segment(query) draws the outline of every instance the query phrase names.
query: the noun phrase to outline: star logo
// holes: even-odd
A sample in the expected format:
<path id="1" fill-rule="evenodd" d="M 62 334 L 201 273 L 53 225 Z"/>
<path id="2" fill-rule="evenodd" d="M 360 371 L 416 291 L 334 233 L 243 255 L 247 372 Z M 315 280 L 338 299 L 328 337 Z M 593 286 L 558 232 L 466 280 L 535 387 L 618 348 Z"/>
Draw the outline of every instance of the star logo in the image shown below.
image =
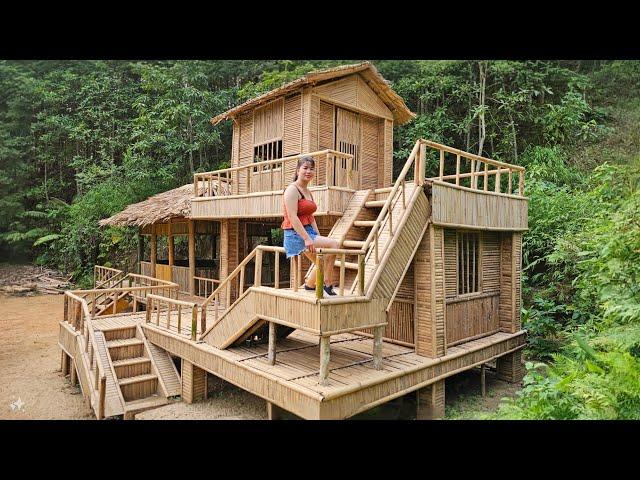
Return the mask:
<path id="1" fill-rule="evenodd" d="M 10 404 L 11 410 L 14 411 L 23 411 L 23 408 L 25 404 L 21 399 L 22 398 L 17 398 L 19 399 L 15 401 Z"/>

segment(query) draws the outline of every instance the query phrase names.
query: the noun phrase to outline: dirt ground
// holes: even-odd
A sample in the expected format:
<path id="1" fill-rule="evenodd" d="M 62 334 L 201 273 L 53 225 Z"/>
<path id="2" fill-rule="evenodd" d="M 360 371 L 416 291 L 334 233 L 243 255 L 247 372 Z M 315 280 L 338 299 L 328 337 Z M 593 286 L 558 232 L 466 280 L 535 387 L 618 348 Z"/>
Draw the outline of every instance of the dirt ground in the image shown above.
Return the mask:
<path id="1" fill-rule="evenodd" d="M 63 313 L 63 295 L 8 296 L 0 294 L 0 371 L 2 375 L 0 385 L 0 419 L 94 419 L 93 411 L 85 405 L 79 387 L 72 387 L 68 378 L 62 377 L 60 366 L 60 349 L 57 344 L 58 336 L 58 322 Z M 209 400 L 189 405 L 183 402 L 175 402 L 160 408 L 140 413 L 135 419 L 183 419 L 203 420 L 266 419 L 266 405 L 264 400 L 228 383 L 219 381 L 210 375 Z M 446 386 L 446 406 L 448 419 L 470 419 L 495 410 L 501 398 L 515 395 L 519 387 L 495 379 L 491 373 L 487 373 L 487 397 L 481 398 L 478 371 L 469 371 L 448 379 Z M 353 419 L 411 419 L 415 417 L 414 395 L 397 399 L 358 415 Z"/>

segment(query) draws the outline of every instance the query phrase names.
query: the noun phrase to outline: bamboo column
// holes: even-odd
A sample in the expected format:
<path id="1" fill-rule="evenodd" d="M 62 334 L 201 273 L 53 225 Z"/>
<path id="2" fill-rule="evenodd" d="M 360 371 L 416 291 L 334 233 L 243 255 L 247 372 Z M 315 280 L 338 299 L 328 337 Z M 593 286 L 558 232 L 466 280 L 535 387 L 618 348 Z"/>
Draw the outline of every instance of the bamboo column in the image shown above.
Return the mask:
<path id="1" fill-rule="evenodd" d="M 151 276 L 156 277 L 157 250 L 157 235 L 155 231 L 155 225 L 151 227 L 153 230 L 151 236 L 150 261 L 151 259 Z"/>
<path id="2" fill-rule="evenodd" d="M 330 337 L 329 336 L 325 337 L 320 337 L 320 362 L 319 383 L 322 385 L 327 385 L 328 383 L 329 370 L 330 352 Z"/>
<path id="3" fill-rule="evenodd" d="M 427 420 L 442 419 L 445 414 L 445 380 L 441 380 L 432 384 L 417 391 L 417 401 L 416 405 L 417 409 L 416 416 L 416 420 Z"/>
<path id="4" fill-rule="evenodd" d="M 270 365 L 274 365 L 276 360 L 276 324 L 273 322 L 269 322 L 269 335 L 268 340 L 269 338 L 268 351 L 268 361 Z"/>
<path id="5" fill-rule="evenodd" d="M 171 229 L 173 224 L 169 223 L 168 225 L 169 229 L 168 240 L 168 258 L 170 276 L 168 280 L 173 281 L 173 269 L 175 257 L 174 238 Z"/>
<path id="6" fill-rule="evenodd" d="M 382 340 L 385 327 L 381 326 L 374 329 L 373 354 L 373 365 L 374 369 L 378 370 L 382 370 L 382 352 L 383 342 Z"/>
<path id="7" fill-rule="evenodd" d="M 137 241 L 137 273 L 141 275 L 141 261 L 142 263 L 144 257 L 143 240 L 140 229 L 138 230 Z"/>
<path id="8" fill-rule="evenodd" d="M 195 295 L 195 270 L 196 266 L 195 247 L 195 224 L 194 220 L 189 219 L 188 224 L 188 249 L 189 271 L 189 292 L 191 295 Z"/>

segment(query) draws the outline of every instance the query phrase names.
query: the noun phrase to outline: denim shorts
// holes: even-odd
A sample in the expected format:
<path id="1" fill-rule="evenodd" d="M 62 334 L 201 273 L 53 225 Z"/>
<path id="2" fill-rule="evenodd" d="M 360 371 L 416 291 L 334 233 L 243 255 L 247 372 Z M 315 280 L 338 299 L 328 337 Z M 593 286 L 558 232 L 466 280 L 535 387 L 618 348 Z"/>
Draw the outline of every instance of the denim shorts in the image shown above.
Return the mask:
<path id="1" fill-rule="evenodd" d="M 293 229 L 284 229 L 284 247 L 286 254 L 286 258 L 299 255 L 306 250 L 304 239 Z M 305 225 L 304 228 L 307 233 L 312 240 L 315 240 L 315 238 L 318 234 L 311 225 Z"/>

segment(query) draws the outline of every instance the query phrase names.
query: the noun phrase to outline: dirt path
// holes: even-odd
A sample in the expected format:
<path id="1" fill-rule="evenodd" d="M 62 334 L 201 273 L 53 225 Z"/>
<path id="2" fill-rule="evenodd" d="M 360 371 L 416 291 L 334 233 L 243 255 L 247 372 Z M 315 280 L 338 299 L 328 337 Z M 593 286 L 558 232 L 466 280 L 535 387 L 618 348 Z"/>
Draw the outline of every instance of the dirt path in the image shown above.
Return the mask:
<path id="1" fill-rule="evenodd" d="M 60 349 L 57 344 L 58 338 L 58 321 L 63 315 L 63 295 L 42 295 L 19 297 L 0 295 L 0 371 L 2 375 L 0 385 L 0 419 L 95 419 L 92 410 L 85 405 L 79 387 L 72 387 L 68 378 L 62 377 L 60 366 Z M 216 381 L 215 377 L 210 376 L 210 398 L 206 401 L 189 405 L 183 402 L 176 402 L 157 409 L 137 414 L 136 419 L 192 419 L 196 420 L 213 419 L 266 419 L 266 405 L 264 400 L 226 382 Z M 478 374 L 472 370 L 448 379 L 446 397 L 447 419 L 476 418 L 484 413 L 494 411 L 502 397 L 515 395 L 519 387 L 496 380 L 492 375 L 487 374 L 487 398 L 480 397 Z M 415 417 L 414 396 L 405 396 L 358 415 L 353 419 L 410 419 Z"/>

